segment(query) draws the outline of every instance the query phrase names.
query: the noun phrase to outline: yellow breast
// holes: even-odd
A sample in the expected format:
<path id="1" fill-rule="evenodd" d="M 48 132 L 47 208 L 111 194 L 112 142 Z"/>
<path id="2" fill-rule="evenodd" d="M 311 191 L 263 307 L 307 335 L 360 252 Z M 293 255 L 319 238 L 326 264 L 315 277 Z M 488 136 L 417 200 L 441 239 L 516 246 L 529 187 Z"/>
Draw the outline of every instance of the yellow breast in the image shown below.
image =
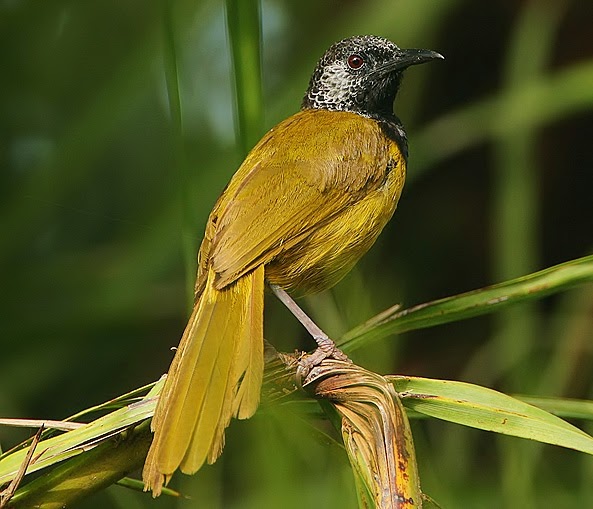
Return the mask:
<path id="1" fill-rule="evenodd" d="M 365 182 L 355 194 L 356 198 L 330 217 L 321 221 L 313 228 L 309 228 L 294 245 L 284 251 L 266 265 L 266 276 L 269 282 L 301 294 L 312 293 L 326 289 L 337 283 L 371 247 L 395 211 L 405 180 L 406 163 L 396 142 L 388 138 L 375 121 L 354 115 L 358 118 L 344 118 L 344 126 L 337 127 L 337 132 L 343 135 L 339 141 L 335 131 L 331 141 L 343 144 L 344 152 L 354 157 L 347 157 L 326 166 L 336 176 L 325 179 L 335 182 L 335 187 L 331 191 L 349 196 L 354 192 L 348 183 L 364 175 Z M 341 118 L 336 123 L 340 125 Z"/>

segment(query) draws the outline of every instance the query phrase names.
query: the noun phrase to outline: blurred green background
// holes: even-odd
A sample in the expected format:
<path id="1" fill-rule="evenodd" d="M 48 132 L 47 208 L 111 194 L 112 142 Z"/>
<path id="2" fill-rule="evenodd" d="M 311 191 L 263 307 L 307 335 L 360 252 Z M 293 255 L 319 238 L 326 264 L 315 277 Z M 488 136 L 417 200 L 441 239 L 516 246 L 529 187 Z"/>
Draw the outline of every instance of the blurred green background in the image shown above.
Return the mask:
<path id="1" fill-rule="evenodd" d="M 183 254 L 198 249 L 208 211 L 244 156 L 235 136 L 233 81 L 223 2 L 214 0 L 145 2 L 127 0 L 30 2 L 0 1 L 0 282 L 0 417 L 61 418 L 155 380 L 165 372 L 182 331 L 187 309 L 187 284 L 194 283 Z M 497 282 L 590 253 L 593 246 L 593 1 L 573 0 L 475 2 L 468 0 L 303 0 L 296 2 L 265 0 L 262 4 L 264 115 L 262 132 L 297 110 L 316 60 L 333 41 L 355 34 L 372 33 L 390 38 L 402 46 L 439 50 L 447 60 L 409 70 L 394 108 L 408 129 L 410 141 L 409 179 L 396 215 L 370 253 L 337 288 L 304 303 L 325 331 L 335 337 L 396 302 L 411 305 Z M 354 352 L 353 360 L 374 371 L 464 380 L 512 392 L 580 398 L 593 398 L 593 288 L 589 286 L 505 313 L 407 334 Z M 303 417 L 274 407 L 230 428 L 224 458 L 193 477 L 177 476 L 171 485 L 194 497 L 190 500 L 156 499 L 115 486 L 80 504 L 85 508 L 164 508 L 357 507 L 352 478 L 343 450 L 319 441 Z M 593 507 L 593 460 L 579 453 L 436 422 L 413 422 L 423 489 L 446 508 L 546 507 Z M 282 307 L 268 298 L 265 336 L 281 350 L 312 349 L 312 342 Z M 164 68 L 177 64 L 182 125 L 171 118 Z M 5 450 L 29 433 L 2 427 L 0 441 Z"/>

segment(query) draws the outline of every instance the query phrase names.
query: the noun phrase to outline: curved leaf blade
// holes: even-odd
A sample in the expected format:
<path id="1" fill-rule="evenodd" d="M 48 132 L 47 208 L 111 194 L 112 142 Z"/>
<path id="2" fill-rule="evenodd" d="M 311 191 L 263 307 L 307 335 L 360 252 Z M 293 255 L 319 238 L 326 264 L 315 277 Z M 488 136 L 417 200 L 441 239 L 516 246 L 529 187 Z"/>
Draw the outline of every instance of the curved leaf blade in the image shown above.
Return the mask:
<path id="1" fill-rule="evenodd" d="M 434 326 L 490 313 L 519 302 L 536 299 L 571 288 L 578 285 L 593 282 L 593 255 L 589 255 L 530 274 L 484 288 L 414 306 L 400 311 L 397 306 L 392 307 L 345 334 L 337 343 L 344 351 L 349 352 L 366 345 L 370 342 L 390 335 Z"/>
<path id="2" fill-rule="evenodd" d="M 425 415 L 475 428 L 528 439 L 572 449 L 593 455 L 593 438 L 581 430 L 547 411 L 491 389 L 463 382 L 400 376 L 387 377 L 394 385 L 405 407 Z"/>

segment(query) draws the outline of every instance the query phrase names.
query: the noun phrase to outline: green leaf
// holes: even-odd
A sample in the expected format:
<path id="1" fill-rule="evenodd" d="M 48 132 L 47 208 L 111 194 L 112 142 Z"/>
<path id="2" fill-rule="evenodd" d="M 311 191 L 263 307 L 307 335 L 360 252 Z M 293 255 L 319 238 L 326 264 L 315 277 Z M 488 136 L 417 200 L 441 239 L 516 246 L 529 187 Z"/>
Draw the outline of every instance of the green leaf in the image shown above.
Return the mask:
<path id="1" fill-rule="evenodd" d="M 422 304 L 401 311 L 395 306 L 383 312 L 347 333 L 338 341 L 338 345 L 345 351 L 349 352 L 367 344 L 371 341 L 380 339 L 392 334 L 420 329 L 490 313 L 519 302 L 536 299 L 571 288 L 577 285 L 593 281 L 593 255 L 589 255 L 524 276 L 491 286 Z"/>
<path id="2" fill-rule="evenodd" d="M 403 376 L 392 376 L 387 378 L 392 381 L 405 406 L 421 414 L 471 427 L 534 440 L 573 449 L 593 455 L 593 438 L 581 430 L 546 411 L 512 397 L 493 390 L 468 383 Z"/>
<path id="3" fill-rule="evenodd" d="M 39 442 L 36 448 L 36 455 L 26 471 L 30 473 L 52 465 L 65 459 L 70 458 L 95 447 L 109 438 L 149 418 L 153 415 L 156 404 L 155 396 L 160 390 L 165 379 L 157 383 L 145 398 L 141 401 L 119 409 L 95 420 L 90 423 L 79 428 L 68 432 Z M 0 485 L 10 481 L 16 474 L 27 453 L 28 447 L 4 456 L 0 462 Z"/>

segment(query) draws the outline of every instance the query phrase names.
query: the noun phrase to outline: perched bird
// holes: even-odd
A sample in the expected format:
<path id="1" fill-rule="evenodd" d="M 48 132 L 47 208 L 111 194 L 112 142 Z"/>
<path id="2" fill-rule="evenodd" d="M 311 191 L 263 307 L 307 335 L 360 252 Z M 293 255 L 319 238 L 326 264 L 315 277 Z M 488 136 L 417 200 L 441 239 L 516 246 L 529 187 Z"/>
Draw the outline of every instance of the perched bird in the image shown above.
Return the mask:
<path id="1" fill-rule="evenodd" d="M 224 447 L 224 433 L 232 418 L 250 418 L 258 407 L 263 371 L 263 304 L 266 281 L 290 308 L 293 303 L 286 292 L 309 293 L 324 290 L 338 282 L 371 246 L 394 212 L 404 184 L 408 148 L 404 128 L 393 112 L 393 103 L 406 67 L 444 57 L 434 51 L 400 48 L 388 40 L 374 36 L 355 36 L 333 44 L 319 61 L 313 73 L 300 111 L 272 128 L 250 152 L 217 201 L 209 217 L 199 253 L 194 307 L 171 366 L 152 421 L 154 437 L 143 471 L 144 486 L 156 496 L 177 469 L 194 474 L 205 462 L 214 463 Z M 329 339 L 316 336 L 321 348 L 317 359 L 340 353 Z"/>

